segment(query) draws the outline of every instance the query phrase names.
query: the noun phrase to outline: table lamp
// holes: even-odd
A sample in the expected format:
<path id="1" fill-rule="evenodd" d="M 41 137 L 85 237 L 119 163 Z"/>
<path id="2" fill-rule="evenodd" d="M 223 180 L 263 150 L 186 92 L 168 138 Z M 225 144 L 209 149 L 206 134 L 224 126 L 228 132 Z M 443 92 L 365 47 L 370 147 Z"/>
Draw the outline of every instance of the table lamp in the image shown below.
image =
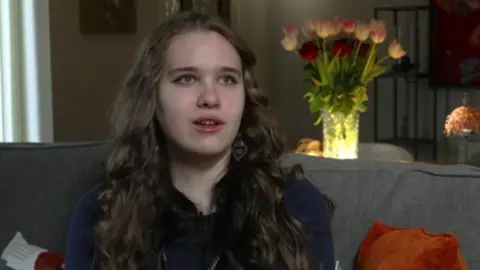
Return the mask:
<path id="1" fill-rule="evenodd" d="M 468 93 L 464 93 L 462 101 L 462 105 L 456 108 L 448 115 L 447 115 L 444 127 L 444 133 L 447 137 L 454 136 L 458 136 L 464 138 L 465 146 L 465 161 L 466 163 L 469 157 L 468 146 L 468 139 L 471 135 L 480 133 L 480 110 L 476 108 L 469 106 L 469 98 Z"/>
<path id="2" fill-rule="evenodd" d="M 465 93 L 462 100 L 462 105 L 456 108 L 448 115 L 447 115 L 444 127 L 444 133 L 448 136 L 456 135 L 457 136 L 467 137 L 476 133 L 480 133 L 480 110 L 476 108 L 469 106 L 469 98 L 468 93 Z"/>

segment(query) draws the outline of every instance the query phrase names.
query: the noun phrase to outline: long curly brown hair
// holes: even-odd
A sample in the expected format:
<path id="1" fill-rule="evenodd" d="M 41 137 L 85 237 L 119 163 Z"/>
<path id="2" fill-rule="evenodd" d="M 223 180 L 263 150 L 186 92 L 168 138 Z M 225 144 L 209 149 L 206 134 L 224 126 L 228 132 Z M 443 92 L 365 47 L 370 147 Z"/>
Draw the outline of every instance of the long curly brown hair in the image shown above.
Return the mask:
<path id="1" fill-rule="evenodd" d="M 225 177 L 215 186 L 213 202 L 216 206 L 221 229 L 215 231 L 213 239 L 223 252 L 217 269 L 274 269 L 281 263 L 291 270 L 301 270 L 308 269 L 306 242 L 300 224 L 286 212 L 282 199 L 283 190 L 287 180 L 286 173 L 277 162 L 285 149 L 270 113 L 267 97 L 261 92 L 253 75 L 253 68 L 256 63 L 255 56 L 241 38 L 219 18 L 192 12 L 186 12 L 171 16 L 157 25 L 141 47 L 138 58 L 115 104 L 113 113 L 114 133 L 114 148 L 108 160 L 108 181 L 100 192 L 101 216 L 95 229 L 95 245 L 97 261 L 103 269 L 115 270 L 126 269 L 162 269 L 158 250 L 168 235 L 171 224 L 161 218 L 174 208 L 172 194 L 173 186 L 169 170 L 169 161 L 165 139 L 156 117 L 156 92 L 164 63 L 164 54 L 174 36 L 194 31 L 213 31 L 221 35 L 233 45 L 242 60 L 246 96 L 244 112 L 239 132 L 243 141 L 248 147 L 249 154 L 238 162 L 232 159 Z M 152 241 L 153 230 L 158 241 Z"/>

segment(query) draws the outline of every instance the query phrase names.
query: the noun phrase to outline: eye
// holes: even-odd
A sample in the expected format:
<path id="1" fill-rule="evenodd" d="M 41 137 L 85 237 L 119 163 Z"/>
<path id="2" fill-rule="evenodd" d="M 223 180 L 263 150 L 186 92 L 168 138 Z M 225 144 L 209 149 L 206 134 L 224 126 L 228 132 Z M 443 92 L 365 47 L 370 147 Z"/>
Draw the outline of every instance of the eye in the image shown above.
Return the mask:
<path id="1" fill-rule="evenodd" d="M 181 84 L 192 84 L 198 79 L 195 76 L 187 74 L 174 78 L 174 83 Z"/>
<path id="2" fill-rule="evenodd" d="M 234 85 L 238 83 L 237 77 L 236 79 L 234 76 L 230 75 L 225 75 L 221 77 L 220 80 L 221 83 L 227 85 Z"/>

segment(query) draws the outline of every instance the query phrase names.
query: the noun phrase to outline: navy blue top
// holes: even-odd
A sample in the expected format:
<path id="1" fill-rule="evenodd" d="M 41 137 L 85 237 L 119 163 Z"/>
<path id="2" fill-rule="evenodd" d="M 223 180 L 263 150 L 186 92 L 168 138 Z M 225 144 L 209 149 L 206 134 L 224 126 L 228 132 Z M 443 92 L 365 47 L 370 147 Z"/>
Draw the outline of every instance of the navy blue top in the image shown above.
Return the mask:
<path id="1" fill-rule="evenodd" d="M 283 198 L 286 209 L 289 213 L 302 223 L 312 257 L 324 262 L 322 270 L 334 270 L 334 263 L 333 246 L 330 225 L 330 219 L 324 196 L 308 180 L 295 180 L 286 186 Z M 76 206 L 71 222 L 68 237 L 65 266 L 65 270 L 91 270 L 95 268 L 93 242 L 93 228 L 97 220 L 99 206 L 97 200 L 98 188 L 94 188 L 82 196 Z M 166 247 L 165 252 L 167 257 L 169 270 L 205 270 L 214 259 L 212 252 L 206 252 L 194 241 L 188 241 L 188 239 L 182 239 L 177 241 L 173 241 Z M 319 270 L 319 262 L 311 263 L 310 269 Z M 195 238 L 195 235 L 188 238 Z"/>

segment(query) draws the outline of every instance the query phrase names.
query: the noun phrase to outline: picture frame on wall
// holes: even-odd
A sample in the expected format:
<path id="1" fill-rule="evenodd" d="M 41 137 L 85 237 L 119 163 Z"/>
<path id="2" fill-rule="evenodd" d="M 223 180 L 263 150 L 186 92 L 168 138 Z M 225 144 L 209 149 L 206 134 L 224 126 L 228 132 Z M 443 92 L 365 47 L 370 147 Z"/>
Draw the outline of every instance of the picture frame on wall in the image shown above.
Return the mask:
<path id="1" fill-rule="evenodd" d="M 480 87 L 480 8 L 471 1 L 467 0 L 430 0 L 431 13 L 430 24 L 430 31 L 431 35 L 430 42 L 430 85 L 438 87 L 457 87 L 461 88 Z"/>
<path id="2" fill-rule="evenodd" d="M 212 14 L 216 14 L 224 20 L 229 24 L 231 23 L 231 0 L 179 0 L 180 2 L 180 9 L 181 11 L 190 10 L 194 10 L 196 5 L 195 1 L 201 2 L 197 4 L 202 4 L 209 8 L 208 12 Z"/>
<path id="3" fill-rule="evenodd" d="M 92 34 L 131 34 L 136 33 L 137 27 L 137 0 L 79 0 L 79 17 L 80 33 L 85 35 Z"/>

